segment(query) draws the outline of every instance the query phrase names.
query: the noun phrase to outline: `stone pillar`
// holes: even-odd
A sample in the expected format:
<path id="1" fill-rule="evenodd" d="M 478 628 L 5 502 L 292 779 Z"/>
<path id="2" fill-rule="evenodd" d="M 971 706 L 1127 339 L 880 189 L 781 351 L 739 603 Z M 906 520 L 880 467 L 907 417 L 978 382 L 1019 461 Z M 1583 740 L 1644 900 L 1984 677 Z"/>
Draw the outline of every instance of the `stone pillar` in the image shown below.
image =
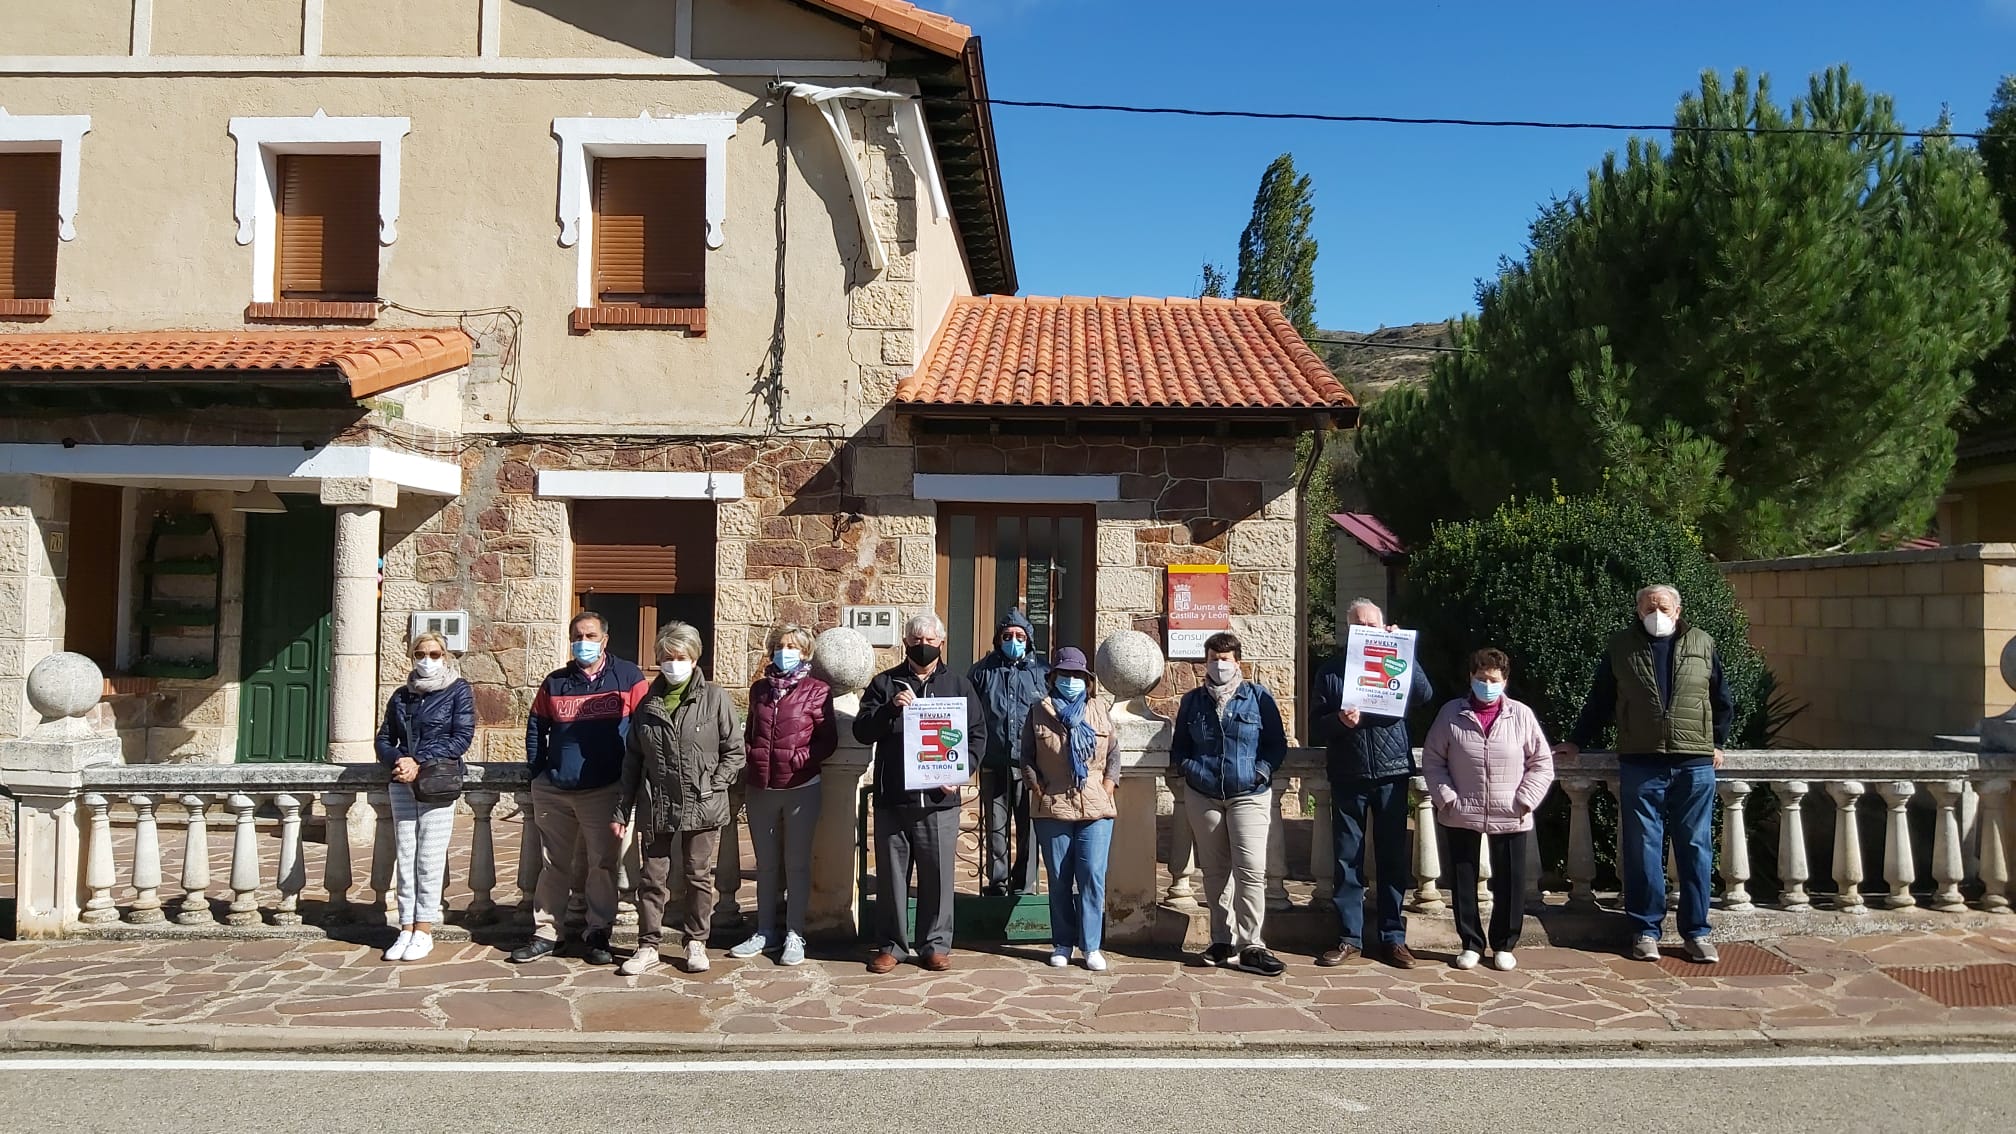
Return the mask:
<path id="1" fill-rule="evenodd" d="M 15 833 L 16 932 L 23 939 L 59 938 L 78 924 L 86 895 L 85 842 L 88 819 L 79 804 L 85 769 L 121 763 L 121 747 L 116 735 L 96 733 L 81 719 L 99 702 L 103 679 L 96 665 L 82 655 L 57 653 L 41 660 L 24 683 L 30 706 L 43 720 L 27 737 L 0 743 L 0 783 L 16 801 L 18 821 Z"/>
<path id="2" fill-rule="evenodd" d="M 854 740 L 853 727 L 859 707 L 859 692 L 875 672 L 874 650 L 858 632 L 837 627 L 818 636 L 813 651 L 814 672 L 834 689 L 839 748 L 821 768 L 821 811 L 814 834 L 812 890 L 806 912 L 807 933 L 820 938 L 854 941 L 864 930 L 858 921 L 860 896 L 859 843 L 863 813 L 861 790 L 872 765 L 871 751 Z M 795 893 L 786 900 L 799 901 Z"/>
<path id="3" fill-rule="evenodd" d="M 1118 944 L 1145 944 L 1153 940 L 1159 899 L 1156 824 L 1156 781 L 1168 774 L 1172 722 L 1152 712 L 1145 695 L 1161 681 L 1166 664 L 1158 644 L 1145 634 L 1129 630 L 1110 635 L 1098 647 L 1094 664 L 1103 690 L 1116 700 L 1111 711 L 1124 763 L 1107 875 L 1107 939 Z M 1172 821 L 1186 822 L 1180 811 Z"/>
<path id="4" fill-rule="evenodd" d="M 29 733 L 39 720 L 24 687 L 31 667 L 60 648 L 63 622 L 61 576 L 49 551 L 49 536 L 62 525 L 59 496 L 61 482 L 45 477 L 0 476 L 0 738 L 11 738 Z M 0 831 L 4 831 L 6 821 L 0 818 Z"/>
<path id="5" fill-rule="evenodd" d="M 336 511 L 332 614 L 329 760 L 333 763 L 368 763 L 375 759 L 371 744 L 377 717 L 379 611 L 377 581 L 383 510 L 397 504 L 397 486 L 384 480 L 346 479 L 322 481 L 320 502 Z"/>

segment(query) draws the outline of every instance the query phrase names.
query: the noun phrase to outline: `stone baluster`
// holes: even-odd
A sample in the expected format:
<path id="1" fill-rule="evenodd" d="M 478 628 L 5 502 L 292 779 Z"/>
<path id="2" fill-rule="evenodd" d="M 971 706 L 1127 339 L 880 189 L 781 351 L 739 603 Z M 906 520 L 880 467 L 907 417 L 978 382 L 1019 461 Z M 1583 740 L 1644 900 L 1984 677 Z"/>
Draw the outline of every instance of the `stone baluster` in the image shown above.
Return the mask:
<path id="1" fill-rule="evenodd" d="M 491 791 L 469 791 L 464 796 L 472 812 L 469 882 L 472 895 L 465 917 L 467 925 L 480 925 L 492 919 L 495 914 L 494 891 L 496 879 L 493 821 L 493 811 L 500 797 L 499 793 Z"/>
<path id="2" fill-rule="evenodd" d="M 1414 840 L 1413 864 L 1416 886 L 1412 909 L 1423 912 L 1443 910 L 1447 906 L 1437 884 L 1442 870 L 1440 850 L 1432 802 L 1428 795 L 1425 778 L 1417 775 L 1410 780 L 1410 790 L 1415 793 Z"/>
<path id="3" fill-rule="evenodd" d="M 1569 838 L 1566 862 L 1570 904 L 1580 908 L 1592 907 L 1595 900 L 1594 885 L 1596 870 L 1591 803 L 1596 781 L 1584 778 L 1562 780 L 1562 787 L 1570 802 Z"/>
<path id="4" fill-rule="evenodd" d="M 321 795 L 325 813 L 325 855 L 323 875 L 327 901 L 324 920 L 330 923 L 344 922 L 352 915 L 350 892 L 354 884 L 348 815 L 356 800 L 355 792 L 328 792 Z"/>
<path id="5" fill-rule="evenodd" d="M 1983 886 L 1980 908 L 1987 913 L 2006 915 L 2013 913 L 2007 894 L 2010 879 L 2009 858 L 2008 810 L 2012 785 L 2011 780 L 1997 779 L 1981 784 L 1978 817 L 1979 847 L 1979 876 Z"/>
<path id="6" fill-rule="evenodd" d="M 158 891 L 162 880 L 162 866 L 154 799 L 150 796 L 136 795 L 129 800 L 136 814 L 134 855 L 132 865 L 131 882 L 136 894 L 129 916 L 130 923 L 137 925 L 159 924 L 165 920 Z"/>
<path id="7" fill-rule="evenodd" d="M 1827 790 L 1837 806 L 1833 860 L 1833 872 L 1837 887 L 1836 909 L 1843 912 L 1859 913 L 1866 912 L 1867 906 L 1860 889 L 1864 874 L 1857 805 L 1865 792 L 1865 784 L 1857 781 L 1840 781 L 1829 785 Z"/>
<path id="8" fill-rule="evenodd" d="M 232 854 L 228 882 L 233 894 L 225 920 L 228 925 L 235 927 L 253 926 L 261 923 L 257 897 L 260 875 L 256 830 L 256 801 L 247 794 L 233 793 L 226 798 L 226 806 L 234 815 Z"/>
<path id="9" fill-rule="evenodd" d="M 119 915 L 112 893 L 116 878 L 110 818 L 110 801 L 102 794 L 93 792 L 84 795 L 82 801 L 90 812 L 90 833 L 85 861 L 85 885 L 89 893 L 78 919 L 85 924 L 101 924 L 117 921 Z"/>
<path id="10" fill-rule="evenodd" d="M 279 895 L 273 918 L 275 926 L 298 926 L 303 922 L 299 910 L 299 896 L 306 884 L 306 865 L 301 833 L 302 801 L 292 794 L 278 794 L 274 802 L 281 814 L 281 837 L 276 886 Z"/>
<path id="11" fill-rule="evenodd" d="M 1882 903 L 1891 909 L 1912 908 L 1916 903 L 1910 890 L 1917 877 L 1911 843 L 1908 810 L 1909 802 L 1917 791 L 1916 783 L 1908 781 L 1884 781 L 1876 789 L 1888 806 L 1885 828 L 1885 866 L 1889 890 Z"/>
<path id="12" fill-rule="evenodd" d="M 1283 807 L 1288 790 L 1285 785 L 1269 792 L 1270 826 L 1268 841 L 1266 875 L 1266 908 L 1272 912 L 1293 908 L 1285 885 L 1287 866 L 1285 825 Z"/>
<path id="13" fill-rule="evenodd" d="M 1335 888 L 1335 864 L 1331 788 L 1326 772 L 1316 772 L 1304 777 L 1306 798 L 1310 800 L 1311 826 L 1310 870 L 1314 885 L 1311 902 L 1312 907 L 1320 909 L 1334 902 Z"/>
<path id="14" fill-rule="evenodd" d="M 1806 887 L 1810 874 L 1802 808 L 1803 801 L 1809 790 L 1809 785 L 1803 781 L 1786 781 L 1774 785 L 1774 790 L 1780 801 L 1778 863 L 1781 886 L 1779 907 L 1788 911 L 1805 911 L 1811 909 L 1811 900 Z"/>
<path id="15" fill-rule="evenodd" d="M 541 841 L 534 815 L 530 797 L 528 793 L 513 793 L 518 809 L 520 841 L 516 874 L 516 885 L 519 892 L 518 907 L 523 910 L 531 910 L 535 892 L 542 869 Z"/>
<path id="16" fill-rule="evenodd" d="M 1931 908 L 1943 912 L 1964 912 L 1967 907 L 1960 890 L 1965 868 L 1961 848 L 1961 820 L 1959 811 L 1964 785 L 1961 780 L 1930 782 L 1927 787 L 1937 806 L 1933 850 L 1932 872 L 1937 887 L 1930 901 Z"/>
<path id="17" fill-rule="evenodd" d="M 1179 777 L 1168 781 L 1173 800 L 1169 862 L 1171 882 L 1165 899 L 1172 908 L 1188 912 L 1198 909 L 1197 895 L 1198 871 L 1193 832 L 1190 824 L 1185 796 L 1186 785 Z"/>
<path id="18" fill-rule="evenodd" d="M 1755 908 L 1746 884 L 1752 875 L 1746 823 L 1746 804 L 1753 785 L 1741 780 L 1722 780 L 1717 788 L 1723 808 L 1723 866 L 1724 884 L 1723 909 L 1733 911 L 1747 911 Z"/>
<path id="19" fill-rule="evenodd" d="M 211 882 L 207 828 L 205 812 L 208 802 L 202 795 L 186 794 L 180 798 L 187 814 L 182 882 L 185 894 L 179 906 L 175 921 L 184 925 L 214 925 L 214 918 L 209 906 L 207 890 Z"/>
<path id="20" fill-rule="evenodd" d="M 388 920 L 386 911 L 395 905 L 394 875 L 395 857 L 394 820 L 388 791 L 378 790 L 367 793 L 367 802 L 375 814 L 370 880 L 375 911 L 372 923 L 376 924 Z"/>

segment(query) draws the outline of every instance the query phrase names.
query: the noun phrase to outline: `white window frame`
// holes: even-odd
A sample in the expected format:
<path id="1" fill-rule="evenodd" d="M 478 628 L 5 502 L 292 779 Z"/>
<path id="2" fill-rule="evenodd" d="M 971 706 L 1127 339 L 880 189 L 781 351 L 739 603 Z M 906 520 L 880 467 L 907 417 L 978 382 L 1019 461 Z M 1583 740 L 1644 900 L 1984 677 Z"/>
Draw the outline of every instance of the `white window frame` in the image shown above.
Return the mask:
<path id="1" fill-rule="evenodd" d="M 59 153 L 58 216 L 58 233 L 60 241 L 73 241 L 76 236 L 74 220 L 78 208 L 82 138 L 92 128 L 89 115 L 12 115 L 0 106 L 0 153 Z"/>
<path id="2" fill-rule="evenodd" d="M 653 118 L 646 111 L 633 118 L 555 118 L 552 131 L 561 146 L 558 210 L 561 246 L 578 246 L 577 308 L 598 306 L 594 289 L 592 159 L 638 157 L 697 157 L 705 160 L 706 243 L 710 250 L 723 247 L 727 193 L 726 146 L 738 126 L 734 114 L 704 114 Z"/>
<path id="3" fill-rule="evenodd" d="M 387 247 L 396 241 L 400 201 L 401 142 L 410 131 L 409 117 L 330 117 L 319 108 L 313 117 L 233 117 L 228 131 L 237 141 L 236 187 L 234 201 L 238 244 L 253 246 L 252 302 L 273 302 L 277 297 L 278 157 L 284 154 L 375 154 L 379 159 L 379 241 Z"/>

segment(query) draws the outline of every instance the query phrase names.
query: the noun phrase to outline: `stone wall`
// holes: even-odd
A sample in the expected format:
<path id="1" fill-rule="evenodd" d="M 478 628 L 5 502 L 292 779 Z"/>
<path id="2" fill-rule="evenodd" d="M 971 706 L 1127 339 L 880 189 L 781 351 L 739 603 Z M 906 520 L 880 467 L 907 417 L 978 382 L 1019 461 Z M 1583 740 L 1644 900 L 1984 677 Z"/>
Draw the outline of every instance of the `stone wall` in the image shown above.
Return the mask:
<path id="1" fill-rule="evenodd" d="M 1936 735 L 1972 733 L 1983 716 L 2003 712 L 2016 697 L 2000 680 L 2000 653 L 2016 630 L 2016 545 L 1981 544 L 1917 551 L 1735 563 L 1723 569 L 1749 619 L 1751 643 L 1762 652 L 1781 689 L 1808 707 L 1783 734 L 1786 744 L 1824 748 L 1926 748 Z"/>
<path id="2" fill-rule="evenodd" d="M 19 737 L 40 721 L 26 699 L 26 673 L 38 661 L 61 648 L 63 609 L 60 573 L 48 550 L 48 535 L 67 528 L 67 482 L 32 476 L 0 476 L 0 739 Z"/>

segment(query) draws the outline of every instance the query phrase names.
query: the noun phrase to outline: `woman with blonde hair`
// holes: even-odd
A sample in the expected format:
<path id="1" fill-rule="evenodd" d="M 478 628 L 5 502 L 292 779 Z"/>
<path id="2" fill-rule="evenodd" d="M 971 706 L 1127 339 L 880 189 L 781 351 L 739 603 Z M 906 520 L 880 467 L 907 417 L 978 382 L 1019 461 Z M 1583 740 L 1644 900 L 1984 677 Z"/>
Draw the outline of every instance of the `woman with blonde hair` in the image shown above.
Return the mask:
<path id="1" fill-rule="evenodd" d="M 757 864 L 757 925 L 754 934 L 729 950 L 730 957 L 747 958 L 778 949 L 781 965 L 796 966 L 805 960 L 806 916 L 810 900 L 813 835 L 821 808 L 821 767 L 837 748 L 837 729 L 830 686 L 811 674 L 812 632 L 787 622 L 771 629 L 766 641 L 767 664 L 750 689 L 745 734 L 747 816 Z"/>
<path id="2" fill-rule="evenodd" d="M 412 669 L 404 686 L 393 693 L 374 743 L 377 758 L 390 769 L 388 793 L 393 814 L 398 915 L 402 932 L 382 956 L 388 961 L 418 961 L 433 950 L 432 928 L 439 923 L 455 800 L 460 795 L 464 757 L 473 743 L 476 720 L 472 688 L 460 675 L 442 634 L 429 631 L 415 637 L 412 648 Z"/>

